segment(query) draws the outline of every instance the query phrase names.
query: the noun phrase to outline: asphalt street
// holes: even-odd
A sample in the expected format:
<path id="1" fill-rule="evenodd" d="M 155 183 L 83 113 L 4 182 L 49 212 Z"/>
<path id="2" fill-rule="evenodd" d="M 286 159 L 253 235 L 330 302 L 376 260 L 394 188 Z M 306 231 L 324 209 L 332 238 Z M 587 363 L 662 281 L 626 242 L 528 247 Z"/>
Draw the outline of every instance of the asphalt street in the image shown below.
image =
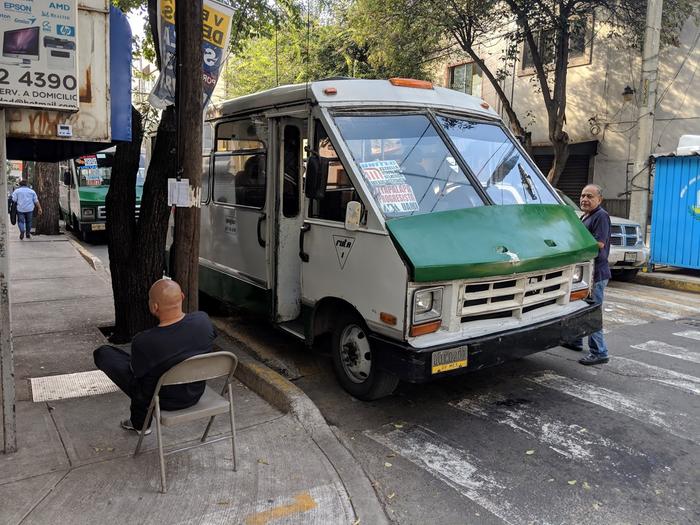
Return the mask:
<path id="1" fill-rule="evenodd" d="M 560 347 L 497 367 L 423 385 L 401 384 L 393 396 L 370 403 L 358 401 L 341 390 L 332 374 L 329 356 L 306 350 L 300 342 L 263 324 L 241 318 L 237 327 L 250 344 L 285 355 L 295 383 L 310 396 L 369 475 L 391 519 L 400 524 L 439 524 L 490 523 L 528 524 L 563 523 L 621 524 L 700 523 L 698 472 L 700 452 L 700 295 L 615 282 L 608 287 L 603 313 L 611 359 L 608 365 L 585 367 L 576 362 L 582 355 Z"/>

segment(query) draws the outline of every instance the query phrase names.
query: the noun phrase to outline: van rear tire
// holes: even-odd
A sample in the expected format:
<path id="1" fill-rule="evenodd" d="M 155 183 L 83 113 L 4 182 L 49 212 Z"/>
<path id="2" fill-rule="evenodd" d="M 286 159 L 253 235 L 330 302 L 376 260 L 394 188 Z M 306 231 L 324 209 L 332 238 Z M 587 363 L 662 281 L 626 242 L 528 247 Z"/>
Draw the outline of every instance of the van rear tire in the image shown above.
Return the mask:
<path id="1" fill-rule="evenodd" d="M 398 377 L 380 369 L 375 365 L 365 323 L 356 315 L 344 311 L 337 320 L 332 335 L 332 346 L 331 351 L 334 369 L 337 378 L 342 387 L 353 396 L 364 401 L 374 400 L 390 395 L 395 389 L 399 381 Z"/>

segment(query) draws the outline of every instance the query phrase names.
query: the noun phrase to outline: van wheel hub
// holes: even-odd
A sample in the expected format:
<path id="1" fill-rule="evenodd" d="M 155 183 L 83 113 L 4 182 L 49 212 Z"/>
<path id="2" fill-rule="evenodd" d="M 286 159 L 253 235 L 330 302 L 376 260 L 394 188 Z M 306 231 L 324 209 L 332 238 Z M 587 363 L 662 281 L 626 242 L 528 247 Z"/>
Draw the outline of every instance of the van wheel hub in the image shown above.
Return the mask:
<path id="1" fill-rule="evenodd" d="M 342 365 L 346 376 L 355 383 L 362 383 L 368 379 L 371 369 L 371 352 L 368 339 L 363 329 L 356 325 L 349 325 L 343 331 L 340 338 L 340 356 Z"/>

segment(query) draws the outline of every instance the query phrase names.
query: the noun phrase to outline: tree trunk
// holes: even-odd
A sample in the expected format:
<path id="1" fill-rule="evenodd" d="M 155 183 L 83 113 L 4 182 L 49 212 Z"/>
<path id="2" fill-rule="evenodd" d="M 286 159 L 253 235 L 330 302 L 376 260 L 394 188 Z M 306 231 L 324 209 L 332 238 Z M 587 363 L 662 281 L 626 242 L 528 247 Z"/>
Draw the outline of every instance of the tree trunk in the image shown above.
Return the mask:
<path id="1" fill-rule="evenodd" d="M 36 233 L 46 235 L 57 235 L 60 233 L 59 226 L 59 196 L 58 173 L 58 165 L 54 163 L 37 162 L 34 178 L 34 186 L 42 211 L 42 215 L 37 215 L 34 221 L 36 228 Z"/>
<path id="2" fill-rule="evenodd" d="M 176 7 L 176 32 L 178 72 L 176 87 L 176 103 L 178 135 L 177 151 L 178 165 L 178 175 L 189 181 L 190 197 L 190 207 L 176 208 L 174 241 L 172 248 L 174 252 L 172 275 L 182 288 L 185 295 L 183 307 L 188 313 L 198 309 L 198 278 L 201 180 L 202 122 L 202 53 L 201 49 L 202 35 L 202 0 L 191 0 Z"/>
<path id="3" fill-rule="evenodd" d="M 163 276 L 165 242 L 169 212 L 167 204 L 167 179 L 175 170 L 175 127 L 174 110 L 170 107 L 163 112 L 151 161 L 149 165 L 142 196 L 139 220 L 135 221 L 135 182 L 139 163 L 142 134 L 141 115 L 132 107 L 132 142 L 117 146 L 110 188 L 107 198 L 107 223 L 108 245 L 115 311 L 115 330 L 109 340 L 116 343 L 128 342 L 138 332 L 153 326 L 156 320 L 151 315 L 148 308 L 148 292 L 152 284 Z"/>

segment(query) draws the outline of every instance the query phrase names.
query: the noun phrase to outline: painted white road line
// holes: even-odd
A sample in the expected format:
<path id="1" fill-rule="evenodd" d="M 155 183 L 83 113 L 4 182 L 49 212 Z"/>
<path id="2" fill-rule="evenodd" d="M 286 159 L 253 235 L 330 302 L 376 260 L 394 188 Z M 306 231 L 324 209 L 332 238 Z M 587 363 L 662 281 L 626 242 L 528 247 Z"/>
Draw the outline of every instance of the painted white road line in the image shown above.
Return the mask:
<path id="1" fill-rule="evenodd" d="M 649 305 L 653 304 L 657 307 L 667 307 L 670 311 L 666 311 L 668 315 L 673 315 L 674 319 L 687 314 L 689 312 L 697 312 L 694 307 L 684 303 L 664 300 L 656 296 L 652 297 L 639 295 L 634 293 L 629 290 L 613 289 L 608 287 L 605 291 L 606 304 L 609 298 L 615 301 L 619 301 L 627 303 L 633 303 L 641 305 L 641 310 L 649 311 Z"/>
<path id="2" fill-rule="evenodd" d="M 650 323 L 649 320 L 640 318 L 636 312 L 628 312 L 615 307 L 615 305 L 608 304 L 604 304 L 603 311 L 603 324 L 625 325 L 636 326 Z"/>
<path id="3" fill-rule="evenodd" d="M 647 364 L 631 359 L 619 356 L 613 356 L 610 361 L 605 367 L 605 370 L 613 370 L 618 374 L 624 375 L 628 377 L 643 379 L 670 386 L 690 393 L 696 395 L 700 395 L 700 379 L 693 376 L 676 372 L 663 368 Z"/>
<path id="4" fill-rule="evenodd" d="M 671 414 L 655 409 L 641 400 L 630 398 L 617 392 L 576 379 L 564 377 L 549 371 L 545 371 L 535 376 L 525 377 L 525 379 L 568 395 L 599 406 L 639 421 L 656 426 L 675 436 L 700 444 L 700 434 L 693 418 L 684 413 Z"/>
<path id="5" fill-rule="evenodd" d="M 408 427 L 402 430 L 391 427 L 391 430 L 365 431 L 366 436 L 383 445 L 420 468 L 429 472 L 464 496 L 477 503 L 508 524 L 535 523 L 543 523 L 540 517 L 523 516 L 503 497 L 504 485 L 495 479 L 493 475 L 478 466 L 478 461 L 466 452 L 451 445 L 435 433 L 420 427 Z"/>
<path id="6" fill-rule="evenodd" d="M 619 444 L 610 439 L 592 432 L 577 424 L 569 424 L 551 417 L 531 404 L 506 405 L 504 396 L 495 393 L 489 393 L 450 403 L 455 408 L 484 419 L 494 421 L 531 436 L 561 455 L 570 459 L 586 462 L 603 459 L 613 450 L 632 456 L 646 456 L 627 446 Z"/>
<path id="7" fill-rule="evenodd" d="M 700 341 L 700 331 L 690 330 L 687 331 L 675 333 L 673 335 L 686 338 L 689 339 Z"/>
<path id="8" fill-rule="evenodd" d="M 639 318 L 643 317 L 649 319 L 655 319 L 674 320 L 679 318 L 681 314 L 674 314 L 656 309 L 650 308 L 648 305 L 643 307 L 630 305 L 619 302 L 613 302 L 612 304 L 618 309 L 627 312 L 631 315 Z"/>
<path id="9" fill-rule="evenodd" d="M 700 353 L 693 352 L 681 347 L 671 345 L 664 342 L 653 340 L 643 343 L 635 345 L 631 345 L 632 348 L 675 358 L 695 363 L 700 363 Z"/>

